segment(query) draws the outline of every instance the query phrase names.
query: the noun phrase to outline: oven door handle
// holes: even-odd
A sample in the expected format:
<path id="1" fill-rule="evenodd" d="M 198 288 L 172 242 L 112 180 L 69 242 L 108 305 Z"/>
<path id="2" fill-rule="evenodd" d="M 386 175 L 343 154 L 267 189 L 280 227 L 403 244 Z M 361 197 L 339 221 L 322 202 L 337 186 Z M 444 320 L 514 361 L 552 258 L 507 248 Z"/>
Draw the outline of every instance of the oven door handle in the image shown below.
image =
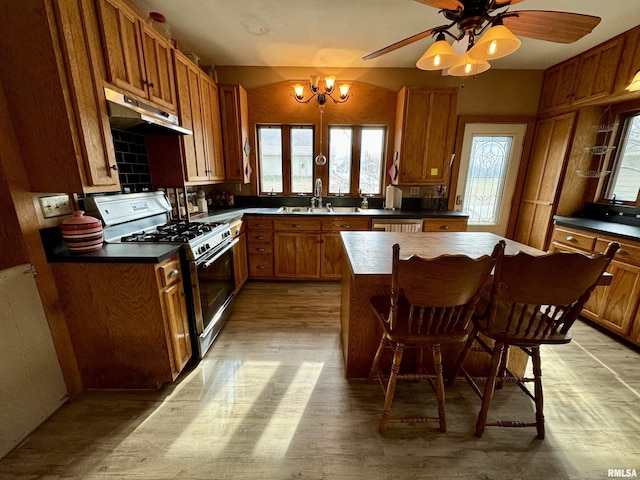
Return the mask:
<path id="1" fill-rule="evenodd" d="M 222 256 L 225 254 L 236 245 L 239 241 L 237 238 L 233 240 L 230 243 L 220 251 L 212 258 L 205 261 L 202 265 L 203 268 L 207 268 L 209 267 L 214 263 Z"/>

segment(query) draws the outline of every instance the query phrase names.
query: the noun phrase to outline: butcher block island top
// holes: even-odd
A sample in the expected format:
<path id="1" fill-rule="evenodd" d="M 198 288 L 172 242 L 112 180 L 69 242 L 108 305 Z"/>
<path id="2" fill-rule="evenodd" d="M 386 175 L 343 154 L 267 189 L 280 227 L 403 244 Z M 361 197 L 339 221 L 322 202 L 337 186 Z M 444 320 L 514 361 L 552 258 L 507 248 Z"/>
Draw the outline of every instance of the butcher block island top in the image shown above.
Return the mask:
<path id="1" fill-rule="evenodd" d="M 412 233 L 367 231 L 340 232 L 345 252 L 344 258 L 341 294 L 341 334 L 347 379 L 366 378 L 380 339 L 379 327 L 371 312 L 369 301 L 370 296 L 389 294 L 392 269 L 392 246 L 397 242 L 400 246 L 400 257 L 406 257 L 413 253 L 422 257 L 431 258 L 447 254 L 464 254 L 475 258 L 491 254 L 496 243 L 501 240 L 505 240 L 507 256 L 523 251 L 533 255 L 540 255 L 546 252 L 486 232 Z M 488 364 L 488 356 L 483 353 L 472 351 L 465 365 L 470 373 L 480 375 Z M 509 358 L 510 368 L 516 374 L 523 374 L 527 357 L 516 349 L 511 349 Z M 442 345 L 445 375 L 452 366 L 462 345 L 452 348 Z"/>

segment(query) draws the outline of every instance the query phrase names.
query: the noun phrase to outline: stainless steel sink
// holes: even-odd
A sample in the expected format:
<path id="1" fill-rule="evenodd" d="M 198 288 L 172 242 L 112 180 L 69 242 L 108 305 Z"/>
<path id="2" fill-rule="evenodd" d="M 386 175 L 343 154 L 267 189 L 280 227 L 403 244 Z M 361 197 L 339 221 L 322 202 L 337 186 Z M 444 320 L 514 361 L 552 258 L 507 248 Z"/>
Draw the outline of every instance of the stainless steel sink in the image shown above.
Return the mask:
<path id="1" fill-rule="evenodd" d="M 317 207 L 295 206 L 283 206 L 278 209 L 278 212 L 295 213 L 354 213 L 362 211 L 359 207 Z"/>
<path id="2" fill-rule="evenodd" d="M 278 209 L 279 212 L 298 213 L 302 212 L 307 213 L 310 209 L 309 207 L 293 206 L 283 206 Z"/>
<path id="3" fill-rule="evenodd" d="M 331 207 L 331 210 L 335 213 L 351 213 L 360 212 L 362 208 L 356 207 Z"/>

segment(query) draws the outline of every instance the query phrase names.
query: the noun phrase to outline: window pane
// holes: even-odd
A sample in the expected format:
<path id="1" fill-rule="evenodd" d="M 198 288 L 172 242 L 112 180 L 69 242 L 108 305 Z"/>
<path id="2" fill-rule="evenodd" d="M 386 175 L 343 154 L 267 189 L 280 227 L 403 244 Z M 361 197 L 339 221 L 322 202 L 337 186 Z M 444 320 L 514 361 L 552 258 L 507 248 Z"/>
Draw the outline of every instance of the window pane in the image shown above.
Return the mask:
<path id="1" fill-rule="evenodd" d="M 468 223 L 472 225 L 496 225 L 499 220 L 499 216 L 512 141 L 512 137 L 488 137 L 474 136 L 472 142 L 467 181 L 463 206 L 463 211 L 469 214 Z"/>
<path id="2" fill-rule="evenodd" d="M 259 155 L 260 191 L 269 193 L 274 192 L 280 193 L 283 192 L 282 146 L 282 137 L 281 128 L 277 127 L 259 127 L 258 130 Z"/>
<path id="3" fill-rule="evenodd" d="M 363 128 L 361 138 L 361 150 L 359 184 L 359 188 L 363 193 L 375 195 L 382 193 L 382 175 L 384 160 L 384 142 L 385 132 L 384 128 Z"/>
<path id="4" fill-rule="evenodd" d="M 291 191 L 294 193 L 312 193 L 313 179 L 313 129 L 310 127 L 294 128 L 291 131 Z"/>
<path id="5" fill-rule="evenodd" d="M 352 129 L 348 127 L 330 127 L 329 132 L 329 184 L 328 192 L 331 194 L 350 194 L 351 176 L 352 140 Z"/>
<path id="6" fill-rule="evenodd" d="M 618 149 L 618 155 L 612 176 L 608 192 L 607 198 L 612 199 L 623 201 L 635 201 L 640 184 L 640 114 L 628 118 L 625 122 L 625 131 Z"/>

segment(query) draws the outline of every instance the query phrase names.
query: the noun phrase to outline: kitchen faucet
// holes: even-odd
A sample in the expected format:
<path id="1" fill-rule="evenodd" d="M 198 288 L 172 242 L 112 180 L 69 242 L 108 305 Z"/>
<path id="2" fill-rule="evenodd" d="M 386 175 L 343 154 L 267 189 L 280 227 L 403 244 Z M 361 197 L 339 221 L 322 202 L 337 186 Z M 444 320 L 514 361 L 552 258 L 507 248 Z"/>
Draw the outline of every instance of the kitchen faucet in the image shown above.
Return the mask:
<path id="1" fill-rule="evenodd" d="M 315 192 L 314 190 L 315 197 L 314 197 L 318 202 L 318 207 L 322 209 L 322 202 L 323 204 L 322 195 L 322 182 L 321 178 L 317 178 L 315 182 Z M 315 199 L 312 199 L 312 205 L 314 200 Z"/>

